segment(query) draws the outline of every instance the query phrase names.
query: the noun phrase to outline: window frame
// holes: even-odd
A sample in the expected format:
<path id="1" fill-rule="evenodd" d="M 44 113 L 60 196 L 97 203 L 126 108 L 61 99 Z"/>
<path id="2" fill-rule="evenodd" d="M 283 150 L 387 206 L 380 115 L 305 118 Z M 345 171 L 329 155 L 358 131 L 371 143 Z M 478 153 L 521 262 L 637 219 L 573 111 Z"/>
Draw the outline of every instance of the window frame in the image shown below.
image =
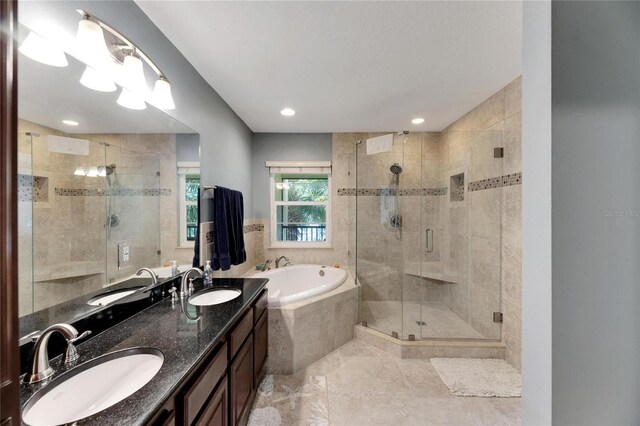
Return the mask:
<path id="1" fill-rule="evenodd" d="M 332 248 L 332 242 L 331 209 L 333 195 L 332 190 L 331 162 L 294 162 L 289 164 L 288 162 L 267 162 L 266 164 L 269 169 L 270 179 L 270 193 L 270 248 L 308 248 L 313 249 Z M 277 206 L 318 205 L 325 206 L 326 210 L 325 241 L 277 241 Z M 276 182 L 275 175 L 306 175 L 313 174 L 327 176 L 328 194 L 328 200 L 324 202 L 276 201 Z"/>
<path id="2" fill-rule="evenodd" d="M 187 206 L 192 205 L 197 205 L 197 201 L 186 201 L 186 178 L 196 176 L 201 177 L 200 172 L 200 162 L 177 162 L 178 188 L 178 207 L 179 211 L 178 218 L 178 248 L 194 248 L 196 242 L 187 240 L 187 222 L 186 214 Z"/>

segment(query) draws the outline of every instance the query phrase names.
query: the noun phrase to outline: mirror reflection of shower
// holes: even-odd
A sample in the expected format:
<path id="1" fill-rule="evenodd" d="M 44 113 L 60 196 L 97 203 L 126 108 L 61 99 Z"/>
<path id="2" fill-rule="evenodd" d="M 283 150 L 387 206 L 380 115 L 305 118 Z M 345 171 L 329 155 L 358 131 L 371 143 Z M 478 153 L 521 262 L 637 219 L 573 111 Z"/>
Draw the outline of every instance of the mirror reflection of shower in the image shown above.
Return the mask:
<path id="1" fill-rule="evenodd" d="M 400 191 L 400 175 L 402 172 L 402 167 L 398 163 L 394 163 L 390 168 L 390 172 L 394 175 L 395 183 L 395 187 L 394 189 L 395 195 L 394 212 L 390 220 L 390 224 L 395 231 L 395 235 L 396 239 L 401 240 L 402 238 L 402 217 L 400 213 L 399 193 Z"/>
<path id="2" fill-rule="evenodd" d="M 111 176 L 115 173 L 116 166 L 117 165 L 113 164 L 108 165 L 98 166 L 99 175 L 104 176 L 106 180 L 107 186 L 106 197 L 107 195 L 107 213 L 106 217 L 105 226 L 107 229 L 107 239 L 109 239 L 111 235 L 111 228 L 119 226 L 120 219 L 118 215 L 113 213 L 113 184 Z"/>

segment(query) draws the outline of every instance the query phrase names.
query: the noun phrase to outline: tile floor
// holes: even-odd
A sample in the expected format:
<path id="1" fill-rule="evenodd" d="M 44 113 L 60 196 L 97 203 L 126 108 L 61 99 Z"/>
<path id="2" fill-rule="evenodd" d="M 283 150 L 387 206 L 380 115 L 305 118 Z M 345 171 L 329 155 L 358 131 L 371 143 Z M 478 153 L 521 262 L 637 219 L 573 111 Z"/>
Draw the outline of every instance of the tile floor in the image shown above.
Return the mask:
<path id="1" fill-rule="evenodd" d="M 402 335 L 402 339 L 408 339 L 408 334 L 414 334 L 416 339 L 435 338 L 484 338 L 482 335 L 442 303 L 436 302 L 427 302 L 423 303 L 392 301 L 361 301 L 361 318 L 366 321 L 369 327 L 389 335 L 393 330 Z M 419 325 L 418 321 L 422 321 L 427 325 Z"/>
<path id="2" fill-rule="evenodd" d="M 391 425 L 520 425 L 520 398 L 490 398 L 458 397 L 452 394 L 440 379 L 428 360 L 418 359 L 400 359 L 385 353 L 358 340 L 352 340 L 331 354 L 293 375 L 285 376 L 266 376 L 259 388 L 249 422 L 249 426 L 302 425 L 346 425 L 350 426 Z"/>

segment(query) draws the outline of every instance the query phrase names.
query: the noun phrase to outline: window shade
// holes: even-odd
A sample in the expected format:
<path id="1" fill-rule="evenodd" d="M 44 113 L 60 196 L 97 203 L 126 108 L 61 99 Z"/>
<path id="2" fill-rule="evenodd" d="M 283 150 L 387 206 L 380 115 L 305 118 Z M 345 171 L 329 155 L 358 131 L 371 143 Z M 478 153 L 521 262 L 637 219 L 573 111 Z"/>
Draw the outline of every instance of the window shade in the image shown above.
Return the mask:
<path id="1" fill-rule="evenodd" d="M 331 161 L 311 161 L 307 162 L 295 161 L 266 161 L 265 164 L 271 174 L 325 174 L 330 175 L 332 168 Z"/>

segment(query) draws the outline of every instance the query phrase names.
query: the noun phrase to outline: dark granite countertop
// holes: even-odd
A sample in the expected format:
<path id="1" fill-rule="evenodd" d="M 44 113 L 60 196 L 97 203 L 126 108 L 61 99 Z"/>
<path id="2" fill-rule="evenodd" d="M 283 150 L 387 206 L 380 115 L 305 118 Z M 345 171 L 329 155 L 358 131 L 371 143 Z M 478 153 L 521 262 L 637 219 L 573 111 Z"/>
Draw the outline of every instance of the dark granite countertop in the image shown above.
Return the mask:
<path id="1" fill-rule="evenodd" d="M 151 381 L 132 395 L 107 409 L 94 415 L 74 423 L 78 425 L 136 425 L 143 424 L 151 419 L 210 349 L 223 338 L 231 326 L 239 317 L 242 312 L 255 301 L 268 280 L 264 279 L 240 278 L 236 279 L 214 279 L 214 287 L 242 289 L 242 296 L 225 303 L 207 307 L 196 307 L 185 301 L 185 305 L 190 315 L 201 314 L 200 321 L 189 320 L 182 310 L 180 299 L 174 303 L 167 298 L 127 319 L 88 341 L 77 345 L 80 358 L 76 365 L 83 363 L 101 355 L 118 350 L 136 347 L 149 347 L 158 349 L 164 353 L 164 362 L 161 368 Z M 43 384 L 23 385 L 21 387 L 21 407 Z M 50 362 L 56 372 L 53 381 L 66 370 L 59 355 Z M 201 280 L 194 281 L 197 291 L 202 288 Z"/>

